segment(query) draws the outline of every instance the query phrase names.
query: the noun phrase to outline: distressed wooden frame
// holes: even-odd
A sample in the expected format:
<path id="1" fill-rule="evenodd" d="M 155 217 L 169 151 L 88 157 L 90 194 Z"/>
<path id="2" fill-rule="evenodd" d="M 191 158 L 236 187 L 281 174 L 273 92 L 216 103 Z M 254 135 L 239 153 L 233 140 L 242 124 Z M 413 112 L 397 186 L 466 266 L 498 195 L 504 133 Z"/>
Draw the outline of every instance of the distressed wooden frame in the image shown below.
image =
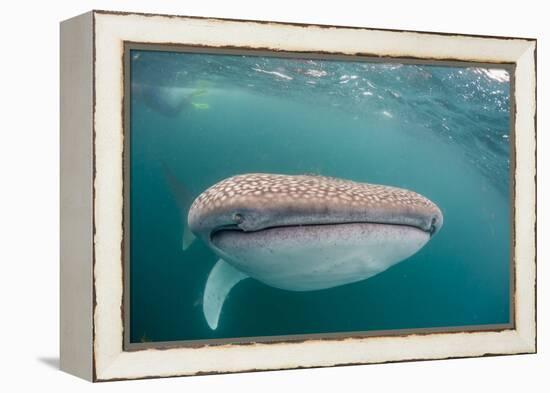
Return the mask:
<path id="1" fill-rule="evenodd" d="M 60 348 L 62 369 L 86 379 L 96 381 L 325 366 L 526 353 L 536 353 L 536 39 L 489 37 L 328 26 L 93 11 L 61 23 L 61 285 Z M 124 287 L 123 240 L 124 151 L 123 78 L 125 44 L 129 42 L 323 54 L 372 56 L 388 59 L 403 58 L 421 61 L 460 61 L 512 65 L 514 90 L 514 132 L 512 150 L 515 154 L 513 173 L 514 269 L 514 326 L 493 331 L 413 332 L 396 336 L 315 338 L 299 342 L 283 342 L 170 347 L 166 349 L 145 349 L 125 350 L 123 300 Z"/>

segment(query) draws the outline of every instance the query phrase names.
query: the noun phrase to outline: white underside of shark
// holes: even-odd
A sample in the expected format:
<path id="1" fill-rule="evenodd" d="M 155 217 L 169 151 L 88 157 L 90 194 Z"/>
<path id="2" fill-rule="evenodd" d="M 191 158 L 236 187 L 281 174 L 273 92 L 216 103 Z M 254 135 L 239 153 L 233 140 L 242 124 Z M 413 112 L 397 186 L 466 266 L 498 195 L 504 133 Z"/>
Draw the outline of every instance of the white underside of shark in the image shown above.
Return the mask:
<path id="1" fill-rule="evenodd" d="M 211 329 L 216 329 L 224 302 L 233 287 L 244 279 L 250 277 L 272 287 L 293 291 L 310 291 L 331 288 L 367 279 L 383 271 L 414 254 L 428 242 L 430 235 L 416 228 L 404 226 L 362 223 L 288 227 L 275 228 L 249 233 L 234 231 L 224 231 L 213 238 L 214 250 L 221 258 L 210 273 L 204 293 L 203 309 L 207 322 Z"/>

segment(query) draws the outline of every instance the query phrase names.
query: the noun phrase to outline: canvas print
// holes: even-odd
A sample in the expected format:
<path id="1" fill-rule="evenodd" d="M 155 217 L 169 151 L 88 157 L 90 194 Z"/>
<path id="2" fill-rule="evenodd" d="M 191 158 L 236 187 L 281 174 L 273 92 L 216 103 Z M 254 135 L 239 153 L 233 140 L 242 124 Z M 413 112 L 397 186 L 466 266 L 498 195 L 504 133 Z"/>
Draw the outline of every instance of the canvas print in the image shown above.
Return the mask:
<path id="1" fill-rule="evenodd" d="M 137 45 L 127 50 L 125 145 L 127 186 L 125 236 L 127 337 L 129 345 L 193 344 L 199 342 L 279 341 L 298 339 L 401 334 L 412 332 L 495 330 L 510 327 L 513 320 L 511 189 L 513 92 L 511 69 L 505 65 L 372 59 L 356 57 L 165 48 Z"/>

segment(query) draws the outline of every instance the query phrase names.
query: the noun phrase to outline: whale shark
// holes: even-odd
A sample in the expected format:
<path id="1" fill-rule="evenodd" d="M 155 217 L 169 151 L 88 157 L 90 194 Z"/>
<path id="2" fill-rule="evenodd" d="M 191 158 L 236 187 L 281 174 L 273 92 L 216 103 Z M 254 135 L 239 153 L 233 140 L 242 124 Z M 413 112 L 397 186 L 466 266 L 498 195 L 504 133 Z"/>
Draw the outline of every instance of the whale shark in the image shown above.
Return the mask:
<path id="1" fill-rule="evenodd" d="M 202 304 L 205 318 L 211 330 L 217 329 L 223 305 L 232 288 L 244 279 L 252 278 L 272 287 L 292 291 L 311 291 L 331 288 L 367 279 L 410 257 L 422 248 L 443 226 L 443 215 L 438 206 L 427 198 L 413 191 L 400 188 L 316 175 L 295 175 L 252 173 L 233 176 L 215 184 L 199 195 L 190 206 L 187 218 L 189 230 L 204 242 L 219 258 L 209 274 L 205 287 Z"/>

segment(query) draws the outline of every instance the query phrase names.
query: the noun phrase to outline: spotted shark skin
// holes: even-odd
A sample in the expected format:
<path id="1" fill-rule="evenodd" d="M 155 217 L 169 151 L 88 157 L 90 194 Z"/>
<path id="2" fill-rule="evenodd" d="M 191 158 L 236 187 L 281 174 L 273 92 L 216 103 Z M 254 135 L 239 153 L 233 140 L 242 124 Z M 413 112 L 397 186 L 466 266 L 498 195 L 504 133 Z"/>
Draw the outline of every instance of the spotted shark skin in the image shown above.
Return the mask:
<path id="1" fill-rule="evenodd" d="M 223 305 L 232 287 L 244 279 L 250 277 L 276 288 L 295 291 L 304 291 L 326 289 L 366 279 L 383 271 L 417 252 L 439 231 L 443 224 L 443 214 L 437 205 L 416 192 L 399 188 L 315 175 L 292 175 L 253 173 L 230 177 L 212 186 L 197 197 L 191 205 L 188 216 L 188 224 L 191 231 L 205 242 L 221 259 L 212 270 L 206 285 L 203 301 L 203 310 L 209 327 L 216 330 Z"/>
<path id="2" fill-rule="evenodd" d="M 284 175 L 259 173 L 234 176 L 224 180 L 211 187 L 196 198 L 191 207 L 188 218 L 191 231 L 205 235 L 225 225 L 235 224 L 244 231 L 254 231 L 276 226 L 291 225 L 329 224 L 352 222 L 374 222 L 416 226 L 427 231 L 437 231 L 443 222 L 442 213 L 436 205 L 424 196 L 409 190 L 394 187 L 364 183 L 330 177 L 311 175 Z M 261 213 L 255 213 L 255 208 Z"/>

